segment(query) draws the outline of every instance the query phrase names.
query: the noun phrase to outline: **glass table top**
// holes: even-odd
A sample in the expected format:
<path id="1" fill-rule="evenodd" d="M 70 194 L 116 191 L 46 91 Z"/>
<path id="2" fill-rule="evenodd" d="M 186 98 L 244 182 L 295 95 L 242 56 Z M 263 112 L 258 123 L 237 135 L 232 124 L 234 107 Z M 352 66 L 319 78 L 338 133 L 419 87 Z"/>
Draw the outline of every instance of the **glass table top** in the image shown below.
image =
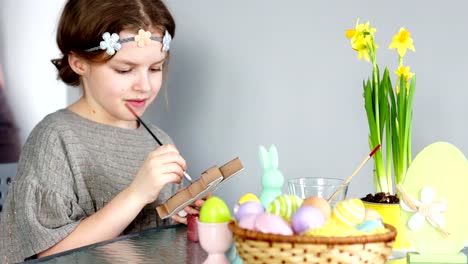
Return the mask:
<path id="1" fill-rule="evenodd" d="M 181 263 L 196 264 L 203 263 L 207 256 L 206 252 L 202 249 L 199 243 L 188 241 L 186 234 L 186 227 L 182 225 L 151 229 L 139 233 L 120 237 L 116 239 L 88 246 L 51 256 L 26 262 L 27 263 L 111 263 Z"/>

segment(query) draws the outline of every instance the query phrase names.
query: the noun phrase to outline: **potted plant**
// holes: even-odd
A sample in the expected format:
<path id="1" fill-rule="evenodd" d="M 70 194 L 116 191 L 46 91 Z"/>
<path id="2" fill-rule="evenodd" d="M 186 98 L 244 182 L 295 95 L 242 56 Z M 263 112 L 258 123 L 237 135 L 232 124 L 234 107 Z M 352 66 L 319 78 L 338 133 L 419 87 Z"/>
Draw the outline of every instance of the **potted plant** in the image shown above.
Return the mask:
<path id="1" fill-rule="evenodd" d="M 374 181 L 375 193 L 368 195 L 362 199 L 368 208 L 377 209 L 385 221 L 396 226 L 401 226 L 399 201 L 394 191 L 394 187 L 403 181 L 407 170 L 412 160 L 411 147 L 413 99 L 416 83 L 416 79 L 409 66 L 404 66 L 403 59 L 408 49 L 415 51 L 410 32 L 402 27 L 397 34 L 393 36 L 389 49 L 396 49 L 398 54 L 398 66 L 394 72 L 397 76 L 396 84 L 392 85 L 390 70 L 386 67 L 381 75 L 376 54 L 378 47 L 375 41 L 375 35 L 376 29 L 371 27 L 369 22 L 360 23 L 358 18 L 355 28 L 346 31 L 346 37 L 350 40 L 351 46 L 357 53 L 359 59 L 364 59 L 372 64 L 372 75 L 363 82 L 363 95 L 369 130 L 369 144 L 371 149 L 380 144 L 381 148 L 373 155 L 374 167 Z M 396 240 L 395 248 L 404 248 L 409 246 L 401 231 Z M 380 211 L 382 203 L 392 204 L 393 209 L 395 216 L 391 216 L 386 212 Z"/>

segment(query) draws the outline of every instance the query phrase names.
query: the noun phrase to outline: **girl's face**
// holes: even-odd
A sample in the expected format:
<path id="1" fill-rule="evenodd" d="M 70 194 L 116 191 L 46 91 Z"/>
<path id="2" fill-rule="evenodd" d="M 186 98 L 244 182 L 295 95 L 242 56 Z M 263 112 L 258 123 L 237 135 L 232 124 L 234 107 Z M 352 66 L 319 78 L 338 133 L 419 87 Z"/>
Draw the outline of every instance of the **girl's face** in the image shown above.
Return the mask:
<path id="1" fill-rule="evenodd" d="M 82 80 L 84 92 L 84 96 L 77 102 L 79 111 L 84 116 L 94 121 L 105 124 L 119 127 L 128 128 L 135 127 L 135 118 L 125 105 L 127 102 L 140 117 L 157 95 L 161 87 L 163 78 L 162 69 L 166 54 L 161 50 L 162 46 L 161 42 L 153 41 L 148 45 L 144 47 L 138 47 L 136 42 L 133 41 L 122 44 L 122 48 L 107 62 L 103 64 L 86 64 L 86 69 L 82 75 Z M 134 32 L 123 31 L 119 34 L 121 39 L 129 37 L 136 36 Z M 152 33 L 154 36 L 158 33 Z"/>

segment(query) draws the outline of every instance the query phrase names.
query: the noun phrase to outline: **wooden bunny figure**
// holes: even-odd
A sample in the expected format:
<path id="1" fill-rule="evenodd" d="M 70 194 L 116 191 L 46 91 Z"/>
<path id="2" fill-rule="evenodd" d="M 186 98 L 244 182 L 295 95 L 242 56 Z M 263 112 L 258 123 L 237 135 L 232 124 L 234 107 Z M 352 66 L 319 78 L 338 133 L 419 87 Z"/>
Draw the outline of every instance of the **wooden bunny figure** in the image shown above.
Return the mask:
<path id="1" fill-rule="evenodd" d="M 268 208 L 269 204 L 278 196 L 282 195 L 282 189 L 284 182 L 284 177 L 282 173 L 278 168 L 278 154 L 277 149 L 275 145 L 271 145 L 269 151 L 266 150 L 264 146 L 260 146 L 259 151 L 259 156 L 263 170 L 263 175 L 261 179 L 262 187 L 262 191 L 260 196 L 260 200 L 262 204 L 265 208 Z"/>

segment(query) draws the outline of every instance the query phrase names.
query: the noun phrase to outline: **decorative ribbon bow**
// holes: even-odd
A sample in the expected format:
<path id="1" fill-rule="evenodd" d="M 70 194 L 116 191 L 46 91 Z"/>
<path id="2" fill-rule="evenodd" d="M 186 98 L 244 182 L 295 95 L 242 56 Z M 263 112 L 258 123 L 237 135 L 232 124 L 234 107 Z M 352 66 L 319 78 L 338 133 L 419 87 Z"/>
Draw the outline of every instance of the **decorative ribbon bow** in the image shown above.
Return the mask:
<path id="1" fill-rule="evenodd" d="M 408 195 L 401 184 L 398 184 L 396 187 L 400 195 L 401 199 L 401 205 L 403 210 L 410 212 L 415 212 L 408 221 L 408 225 L 411 230 L 417 230 L 421 228 L 425 220 L 426 220 L 434 227 L 443 234 L 444 237 L 447 237 L 451 234 L 446 230 L 444 229 L 445 221 L 442 213 L 447 210 L 448 202 L 444 200 L 435 200 L 435 189 L 429 186 L 424 187 L 421 191 L 420 197 L 422 201 L 418 201 L 418 200 Z"/>

